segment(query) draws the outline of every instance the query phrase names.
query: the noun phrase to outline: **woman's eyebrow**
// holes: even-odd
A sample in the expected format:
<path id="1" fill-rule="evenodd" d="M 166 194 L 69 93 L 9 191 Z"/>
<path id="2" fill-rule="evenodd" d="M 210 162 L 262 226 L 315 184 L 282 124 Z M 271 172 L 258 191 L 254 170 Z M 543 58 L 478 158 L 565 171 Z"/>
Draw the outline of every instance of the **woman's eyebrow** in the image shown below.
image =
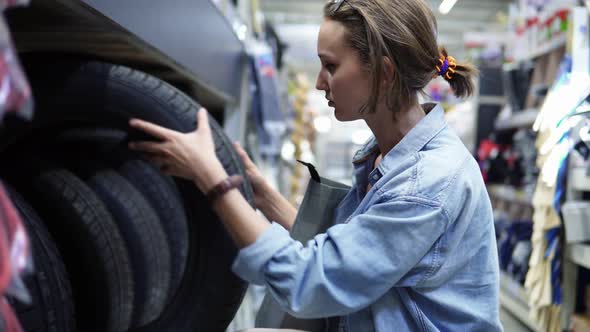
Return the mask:
<path id="1" fill-rule="evenodd" d="M 318 52 L 318 57 L 323 60 L 325 59 L 323 58 L 330 58 L 333 56 L 331 55 L 326 53 L 320 52 L 319 54 Z"/>

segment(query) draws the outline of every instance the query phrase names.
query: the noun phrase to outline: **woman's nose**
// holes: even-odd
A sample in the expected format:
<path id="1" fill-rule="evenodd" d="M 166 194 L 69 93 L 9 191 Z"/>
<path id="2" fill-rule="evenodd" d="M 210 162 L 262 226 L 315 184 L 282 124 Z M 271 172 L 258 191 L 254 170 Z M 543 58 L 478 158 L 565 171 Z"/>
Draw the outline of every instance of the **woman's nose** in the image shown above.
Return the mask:
<path id="1" fill-rule="evenodd" d="M 327 91 L 328 90 L 327 81 L 322 77 L 322 73 L 320 72 L 318 75 L 316 82 L 316 89 L 319 90 Z"/>

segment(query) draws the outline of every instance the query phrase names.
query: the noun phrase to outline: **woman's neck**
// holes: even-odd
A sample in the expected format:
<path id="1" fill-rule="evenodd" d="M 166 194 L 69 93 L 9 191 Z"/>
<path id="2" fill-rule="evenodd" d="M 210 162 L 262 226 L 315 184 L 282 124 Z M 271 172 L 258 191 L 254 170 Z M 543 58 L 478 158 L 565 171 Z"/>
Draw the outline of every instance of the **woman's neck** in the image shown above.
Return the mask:
<path id="1" fill-rule="evenodd" d="M 425 113 L 420 105 L 416 105 L 407 111 L 397 113 L 395 120 L 392 111 L 385 109 L 380 109 L 376 112 L 367 116 L 365 120 L 367 124 L 373 133 L 376 139 L 382 156 L 384 156 L 400 142 L 411 129 L 415 127 L 420 120 L 425 117 Z"/>

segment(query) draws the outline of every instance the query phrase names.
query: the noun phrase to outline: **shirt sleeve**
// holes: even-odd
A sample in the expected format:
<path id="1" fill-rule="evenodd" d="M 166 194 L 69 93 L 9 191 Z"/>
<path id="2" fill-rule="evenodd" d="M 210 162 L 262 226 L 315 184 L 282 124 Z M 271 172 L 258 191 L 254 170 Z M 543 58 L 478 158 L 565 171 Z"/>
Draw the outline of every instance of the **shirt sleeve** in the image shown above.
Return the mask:
<path id="1" fill-rule="evenodd" d="M 317 235 L 304 246 L 291 238 L 286 230 L 275 224 L 267 230 L 252 244 L 239 252 L 233 266 L 234 272 L 249 282 L 265 285 L 284 310 L 298 318 L 312 318 L 345 315 L 362 309 L 374 302 L 404 278 L 404 287 L 409 279 L 416 281 L 422 278 L 409 278 L 405 275 L 414 268 L 430 250 L 447 227 L 448 219 L 443 207 L 418 200 L 395 199 L 375 204 L 364 213 L 354 217 L 347 223 L 334 226 L 328 229 L 326 233 Z M 423 270 L 426 274 L 432 267 Z"/>

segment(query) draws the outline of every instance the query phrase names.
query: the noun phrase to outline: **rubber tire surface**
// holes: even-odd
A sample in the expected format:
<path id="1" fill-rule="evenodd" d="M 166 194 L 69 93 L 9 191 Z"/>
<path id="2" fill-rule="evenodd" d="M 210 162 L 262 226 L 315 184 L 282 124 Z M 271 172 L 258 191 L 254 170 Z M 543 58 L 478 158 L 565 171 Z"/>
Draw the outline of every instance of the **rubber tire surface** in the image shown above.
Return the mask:
<path id="1" fill-rule="evenodd" d="M 111 127 L 129 131 L 128 120 L 132 117 L 138 117 L 172 129 L 187 132 L 196 129 L 196 115 L 199 105 L 175 88 L 154 77 L 126 67 L 96 62 L 53 62 L 49 65 L 29 59 L 23 61 L 35 95 L 36 113 L 32 124 L 35 144 L 43 140 L 42 134 L 54 132 L 65 127 L 72 128 L 86 126 Z M 159 320 L 142 330 L 147 331 L 224 331 L 236 312 L 246 288 L 246 283 L 232 273 L 230 268 L 237 251 L 236 247 L 218 219 L 211 210 L 203 196 L 192 183 L 177 180 L 187 211 L 190 244 L 186 270 L 178 292 Z M 229 174 L 239 174 L 247 178 L 242 165 L 230 142 L 216 121 L 210 120 L 218 157 Z M 250 183 L 246 180 L 240 189 L 247 200 L 252 204 L 253 196 Z M 31 137 L 31 132 L 22 135 Z"/>
<path id="2" fill-rule="evenodd" d="M 164 230 L 171 255 L 170 260 L 170 294 L 176 293 L 181 281 L 186 266 L 189 246 L 188 233 L 188 225 L 185 211 L 180 194 L 173 180 L 161 173 L 153 166 L 141 160 L 127 160 L 117 169 L 146 199 L 156 212 Z"/>
<path id="3" fill-rule="evenodd" d="M 37 175 L 29 174 L 33 178 L 26 194 L 35 208 L 46 222 L 47 227 L 55 239 L 71 279 L 74 297 L 77 324 L 82 331 L 118 332 L 127 331 L 131 323 L 134 296 L 132 274 L 128 253 L 125 244 L 116 224 L 107 209 L 91 189 L 72 173 L 64 169 L 48 169 Z"/>
<path id="4" fill-rule="evenodd" d="M 66 160 L 70 164 L 75 163 L 79 160 L 94 160 L 99 159 L 104 167 L 109 167 L 121 174 L 140 192 L 153 208 L 157 215 L 166 235 L 168 246 L 170 250 L 170 288 L 169 295 L 175 294 L 183 276 L 188 255 L 189 244 L 187 219 L 181 196 L 175 183 L 171 177 L 163 174 L 154 166 L 140 159 L 139 155 L 129 150 L 124 142 L 127 135 L 124 131 L 104 128 L 78 128 L 65 131 L 55 138 L 55 147 L 53 157 L 62 160 Z M 92 161 L 89 164 L 97 164 Z"/>
<path id="5" fill-rule="evenodd" d="M 86 180 L 88 184 L 105 204 L 118 225 L 120 231 L 127 246 L 133 271 L 135 288 L 134 311 L 132 322 L 132 327 L 141 327 L 158 318 L 167 303 L 170 286 L 170 253 L 165 234 L 157 214 L 145 199 L 127 180 L 117 173 L 111 170 L 98 170 Z"/>
<path id="6" fill-rule="evenodd" d="M 40 217 L 18 192 L 7 186 L 7 191 L 13 203 L 16 208 L 27 231 L 33 263 L 34 271 L 24 277 L 24 283 L 31 296 L 32 302 L 27 305 L 14 300 L 13 306 L 24 331 L 29 332 L 75 332 L 74 306 L 70 281 L 60 253 L 57 248 L 54 240 L 49 233 Z"/>

